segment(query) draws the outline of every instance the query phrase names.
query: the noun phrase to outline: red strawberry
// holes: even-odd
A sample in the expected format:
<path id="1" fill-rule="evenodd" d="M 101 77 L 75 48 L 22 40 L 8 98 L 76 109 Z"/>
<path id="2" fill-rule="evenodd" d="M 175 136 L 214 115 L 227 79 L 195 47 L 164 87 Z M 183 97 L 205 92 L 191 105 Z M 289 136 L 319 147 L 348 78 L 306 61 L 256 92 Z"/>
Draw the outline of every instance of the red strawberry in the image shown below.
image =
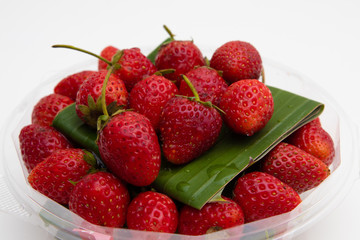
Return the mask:
<path id="1" fill-rule="evenodd" d="M 48 126 L 43 126 L 36 124 L 31 124 L 22 128 L 19 135 L 20 148 L 21 152 L 22 158 L 29 173 L 37 164 L 41 162 L 47 157 L 57 150 L 61 149 L 70 148 L 71 144 L 62 134 L 52 127 Z"/>
<path id="2" fill-rule="evenodd" d="M 127 215 L 127 225 L 129 229 L 148 231 L 160 232 L 173 233 L 176 231 L 178 222 L 178 211 L 174 202 L 167 196 L 163 194 L 156 192 L 148 191 L 139 194 L 132 200 L 128 208 Z"/>
<path id="3" fill-rule="evenodd" d="M 145 186 L 150 184 L 157 178 L 160 168 L 160 161 L 161 154 L 157 136 L 149 120 L 144 116 L 138 113 L 129 111 L 124 111 L 113 117 L 111 119 L 99 133 L 99 137 L 98 144 L 100 153 L 103 161 L 108 168 L 118 177 L 131 184 L 138 186 Z"/>
<path id="4" fill-rule="evenodd" d="M 225 113 L 225 121 L 231 129 L 238 133 L 250 136 L 262 129 L 271 118 L 274 110 L 274 104 L 272 95 L 269 89 L 266 85 L 255 79 L 248 79 L 232 83 L 223 95 L 219 106 Z"/>
<path id="5" fill-rule="evenodd" d="M 76 111 L 78 115 L 84 122 L 93 127 L 97 127 L 97 121 L 99 116 L 103 114 L 100 97 L 104 80 L 108 72 L 105 70 L 103 71 L 95 72 L 88 77 L 81 86 L 77 94 L 76 103 Z M 106 89 L 105 97 L 108 111 L 110 115 L 123 106 L 127 106 L 128 102 L 128 93 L 124 84 L 122 80 L 117 77 L 116 75 L 112 74 L 109 78 Z"/>
<path id="6" fill-rule="evenodd" d="M 319 185 L 330 173 L 327 165 L 320 160 L 300 149 L 292 145 L 285 143 L 280 143 L 264 158 L 262 170 L 265 172 L 274 176 L 290 186 L 300 194 Z"/>
<path id="7" fill-rule="evenodd" d="M 51 125 L 53 120 L 59 111 L 71 104 L 75 102 L 71 99 L 69 97 L 54 93 L 51 94 L 46 96 L 40 99 L 34 107 L 32 113 L 32 123 L 37 124 L 39 124 L 45 126 L 49 126 Z"/>
<path id="8" fill-rule="evenodd" d="M 239 178 L 235 186 L 234 193 L 234 200 L 240 205 L 244 212 L 246 223 L 266 218 L 288 212 L 294 209 L 301 201 L 301 199 L 297 192 L 289 186 L 273 176 L 262 172 L 251 172 Z"/>
<path id="9" fill-rule="evenodd" d="M 130 196 L 125 184 L 109 173 L 105 172 L 97 172 L 92 174 L 89 174 L 77 183 L 70 196 L 69 203 L 69 209 L 91 223 L 103 226 L 112 227 L 121 227 L 125 224 L 127 207 L 130 201 Z"/>
<path id="10" fill-rule="evenodd" d="M 129 49 L 120 50 L 124 53 L 123 54 L 118 62 L 121 67 L 113 72 L 114 74 L 124 81 L 127 89 L 130 92 L 133 87 L 136 83 L 144 78 L 149 76 L 156 72 L 156 69 L 153 63 L 142 54 L 139 48 L 133 48 Z M 110 61 L 115 54 L 119 49 L 109 46 L 102 50 L 100 55 L 106 59 Z M 105 64 L 99 59 L 99 70 L 103 70 L 107 68 L 107 64 Z"/>
<path id="11" fill-rule="evenodd" d="M 168 101 L 163 110 L 160 119 L 159 126 L 161 137 L 163 154 L 167 160 L 175 164 L 181 164 L 189 162 L 202 154 L 210 148 L 215 142 L 220 132 L 222 124 L 222 120 L 220 114 L 215 108 L 204 105 L 198 102 L 182 97 L 174 97 Z"/>
<path id="12" fill-rule="evenodd" d="M 186 73 L 191 70 L 196 66 L 205 66 L 205 61 L 201 52 L 197 46 L 191 41 L 178 41 L 174 40 L 169 43 L 162 46 L 159 51 L 155 59 L 155 65 L 158 70 L 167 69 L 175 69 L 174 73 L 167 74 L 166 77 L 172 80 L 176 81 L 176 85 L 179 86 L 182 79 L 181 75 Z"/>
<path id="13" fill-rule="evenodd" d="M 96 71 L 81 71 L 68 76 L 63 79 L 55 86 L 54 91 L 55 93 L 66 96 L 70 98 L 74 101 L 76 100 L 76 95 L 81 85 L 89 75 L 95 72 Z"/>
<path id="14" fill-rule="evenodd" d="M 224 79 L 222 78 L 216 70 L 205 66 L 202 66 L 189 71 L 186 75 L 191 82 L 194 86 L 198 93 L 201 100 L 205 102 L 209 101 L 213 104 L 218 106 L 221 98 L 223 94 L 226 90 L 228 86 Z M 189 96 L 193 96 L 192 91 L 184 80 L 182 80 L 180 86 L 179 90 L 181 95 Z"/>
<path id="15" fill-rule="evenodd" d="M 30 173 L 28 177 L 28 181 L 33 188 L 38 191 L 57 202 L 61 204 L 68 204 L 70 194 L 74 187 L 73 183 L 78 181 L 89 172 L 91 167 L 89 158 L 95 161 L 93 156 L 90 153 L 80 149 L 62 149 L 53 153 L 42 162 L 37 165 Z"/>
<path id="16" fill-rule="evenodd" d="M 216 202 L 208 203 L 200 210 L 194 208 L 186 205 L 182 208 L 180 212 L 179 223 L 179 227 L 178 231 L 182 234 L 193 235 L 201 235 L 224 229 L 225 229 L 240 225 L 244 223 L 244 215 L 242 210 L 240 206 L 234 201 L 228 198 L 224 197 L 225 202 Z"/>
<path id="17" fill-rule="evenodd" d="M 249 43 L 241 41 L 231 41 L 224 44 L 217 49 L 215 51 L 210 61 L 210 66 L 215 69 L 223 72 L 223 78 L 230 83 L 245 79 L 259 79 L 262 69 L 262 61 L 259 52 Z"/>
<path id="18" fill-rule="evenodd" d="M 144 115 L 149 119 L 153 126 L 156 131 L 158 130 L 158 125 L 160 117 L 161 112 L 164 106 L 169 99 L 178 94 L 178 90 L 174 83 L 162 76 L 153 75 L 138 82 L 130 92 L 129 103 L 131 109 Z"/>
<path id="19" fill-rule="evenodd" d="M 119 49 L 113 46 L 107 46 L 101 51 L 100 56 L 106 59 L 111 62 L 111 61 L 113 57 L 119 50 Z M 108 68 L 108 64 L 105 62 L 99 59 L 98 62 L 98 70 L 106 70 Z"/>
<path id="20" fill-rule="evenodd" d="M 293 145 L 294 145 L 319 159 L 329 166 L 332 162 L 334 158 L 335 154 L 335 150 L 334 143 L 329 133 L 324 130 L 321 125 L 319 117 L 309 123 L 305 125 L 292 134 L 286 141 Z"/>

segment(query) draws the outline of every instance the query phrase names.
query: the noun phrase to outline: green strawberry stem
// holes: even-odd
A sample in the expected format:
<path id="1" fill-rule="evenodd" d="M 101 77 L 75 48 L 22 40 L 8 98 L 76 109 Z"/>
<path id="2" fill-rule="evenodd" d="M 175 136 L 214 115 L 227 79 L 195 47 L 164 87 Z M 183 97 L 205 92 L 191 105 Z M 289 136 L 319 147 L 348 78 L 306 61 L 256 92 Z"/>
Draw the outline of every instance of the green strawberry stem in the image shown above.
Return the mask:
<path id="1" fill-rule="evenodd" d="M 200 98 L 197 91 L 189 79 L 184 75 L 182 75 L 183 80 L 187 83 L 188 86 L 191 90 L 194 96 L 194 97 L 190 99 L 194 99 L 193 100 L 200 103 L 208 107 L 210 107 L 215 108 L 215 109 L 223 114 L 225 114 L 225 112 L 221 109 L 215 105 L 214 105 L 209 101 L 205 102 L 200 100 Z"/>
<path id="2" fill-rule="evenodd" d="M 173 40 L 174 41 L 175 40 L 174 37 L 175 36 L 166 25 L 163 25 L 164 28 L 169 35 L 172 41 Z"/>
<path id="3" fill-rule="evenodd" d="M 171 68 L 169 69 L 165 69 L 159 70 L 154 73 L 154 75 L 161 76 L 168 74 L 173 73 L 177 70 Z"/>
<path id="4" fill-rule="evenodd" d="M 58 44 L 51 46 L 54 48 L 66 48 L 71 49 L 85 53 L 93 56 L 103 61 L 109 65 L 113 65 L 111 64 L 113 63 L 104 58 L 99 55 L 93 53 L 83 49 L 69 45 Z"/>
<path id="5" fill-rule="evenodd" d="M 197 91 L 189 79 L 184 75 L 182 75 L 183 80 L 187 83 L 188 86 L 191 90 L 194 96 L 195 101 L 196 101 L 200 102 L 200 98 Z"/>
<path id="6" fill-rule="evenodd" d="M 261 73 L 261 77 L 262 83 L 266 84 L 265 83 L 265 73 L 264 68 L 262 68 Z"/>

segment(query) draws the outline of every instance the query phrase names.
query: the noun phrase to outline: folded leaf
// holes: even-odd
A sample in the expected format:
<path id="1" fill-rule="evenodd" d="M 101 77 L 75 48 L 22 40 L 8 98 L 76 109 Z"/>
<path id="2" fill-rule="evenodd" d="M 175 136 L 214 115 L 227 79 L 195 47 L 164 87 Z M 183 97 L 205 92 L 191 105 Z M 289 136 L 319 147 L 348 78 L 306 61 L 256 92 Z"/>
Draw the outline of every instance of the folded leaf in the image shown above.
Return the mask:
<path id="1" fill-rule="evenodd" d="M 262 130 L 250 137 L 239 135 L 234 133 L 230 130 L 225 128 L 215 145 L 203 155 L 188 164 L 178 166 L 170 163 L 163 159 L 161 169 L 159 175 L 153 184 L 154 188 L 186 204 L 199 209 L 207 202 L 214 200 L 218 201 L 222 190 L 232 179 L 253 163 L 259 160 L 280 142 L 300 127 L 314 119 L 320 115 L 324 108 L 323 104 L 301 96 L 273 87 L 269 87 L 272 93 L 274 100 L 274 112 L 272 118 Z M 99 155 L 97 146 L 95 142 L 96 134 L 94 130 L 83 124 L 76 114 L 75 109 L 75 105 L 73 104 L 62 110 L 53 121 L 53 126 L 66 136 L 85 148 Z"/>

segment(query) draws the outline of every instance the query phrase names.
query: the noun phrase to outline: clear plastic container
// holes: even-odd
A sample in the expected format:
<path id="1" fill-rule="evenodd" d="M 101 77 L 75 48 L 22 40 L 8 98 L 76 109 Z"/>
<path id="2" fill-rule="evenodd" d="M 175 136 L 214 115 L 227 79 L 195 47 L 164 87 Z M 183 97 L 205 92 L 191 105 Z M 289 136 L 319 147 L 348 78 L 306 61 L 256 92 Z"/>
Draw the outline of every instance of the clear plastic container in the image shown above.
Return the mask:
<path id="1" fill-rule="evenodd" d="M 332 137 L 335 143 L 336 151 L 335 159 L 331 167 L 332 173 L 320 186 L 301 195 L 303 202 L 291 212 L 206 235 L 194 237 L 177 234 L 170 234 L 136 231 L 125 229 L 115 229 L 97 226 L 87 222 L 67 209 L 32 189 L 26 180 L 27 172 L 22 163 L 19 147 L 18 136 L 22 127 L 29 124 L 32 108 L 40 98 L 52 92 L 56 83 L 66 76 L 79 71 L 89 69 L 96 69 L 97 64 L 95 60 L 74 67 L 60 72 L 34 89 L 13 112 L 1 134 L 2 174 L 0 178 L 0 189 L 4 196 L 0 201 L 0 209 L 19 216 L 24 220 L 40 226 L 59 239 L 170 239 L 175 240 L 216 239 L 264 239 L 268 238 L 277 239 L 291 239 L 325 216 L 342 201 L 359 175 L 359 141 L 356 127 L 332 98 L 311 80 L 297 72 L 283 65 L 264 59 L 267 84 L 278 87 L 321 102 L 325 104 L 325 110 L 321 117 L 322 124 Z"/>

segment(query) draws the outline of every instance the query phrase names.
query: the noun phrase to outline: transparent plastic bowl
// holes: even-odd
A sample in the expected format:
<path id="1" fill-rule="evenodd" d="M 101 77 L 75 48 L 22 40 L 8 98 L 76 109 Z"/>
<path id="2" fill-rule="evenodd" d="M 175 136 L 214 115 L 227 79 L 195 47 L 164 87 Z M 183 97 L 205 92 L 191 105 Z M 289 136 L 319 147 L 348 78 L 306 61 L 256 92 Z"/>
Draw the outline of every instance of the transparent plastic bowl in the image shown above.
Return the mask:
<path id="1" fill-rule="evenodd" d="M 3 172 L 0 180 L 6 184 L 0 184 L 0 187 L 9 191 L 9 196 L 5 199 L 0 200 L 0 208 L 13 214 L 21 216 L 21 218 L 45 229 L 58 239 L 170 239 L 174 240 L 217 239 L 263 239 L 267 238 L 280 239 L 291 239 L 325 216 L 339 204 L 347 194 L 355 180 L 359 178 L 359 157 L 357 129 L 333 99 L 311 80 L 297 72 L 283 65 L 264 59 L 267 84 L 278 87 L 321 102 L 325 104 L 325 110 L 320 117 L 324 128 L 329 132 L 335 142 L 336 154 L 335 159 L 331 167 L 332 174 L 318 187 L 301 195 L 303 202 L 291 212 L 206 235 L 194 237 L 177 234 L 170 234 L 136 231 L 125 229 L 115 229 L 97 226 L 87 222 L 67 209 L 32 189 L 26 180 L 28 174 L 22 163 L 18 139 L 19 133 L 23 126 L 30 124 L 32 108 L 40 98 L 52 92 L 56 83 L 66 76 L 79 71 L 89 69 L 96 69 L 97 65 L 95 60 L 78 65 L 70 69 L 62 71 L 34 89 L 13 112 L 2 132 L 1 139 L 2 168 Z"/>

